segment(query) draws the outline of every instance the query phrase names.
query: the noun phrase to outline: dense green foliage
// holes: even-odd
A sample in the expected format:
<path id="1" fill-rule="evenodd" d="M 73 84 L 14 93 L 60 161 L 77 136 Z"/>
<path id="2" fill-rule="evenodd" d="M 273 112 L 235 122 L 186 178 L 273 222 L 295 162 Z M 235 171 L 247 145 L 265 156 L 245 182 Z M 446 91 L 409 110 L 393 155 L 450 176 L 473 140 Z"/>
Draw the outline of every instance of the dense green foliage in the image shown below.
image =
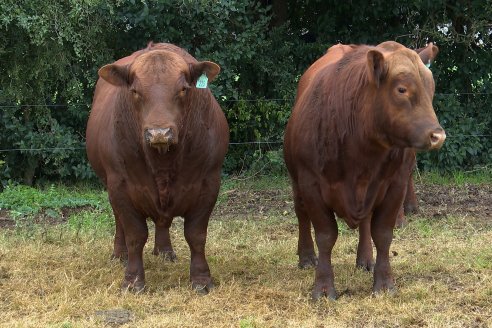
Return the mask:
<path id="1" fill-rule="evenodd" d="M 93 0 L 4 0 L 0 4 L 0 179 L 3 186 L 9 180 L 28 183 L 60 179 L 69 180 L 93 178 L 93 174 L 86 161 L 84 147 L 85 127 L 98 68 L 105 64 L 145 46 L 148 41 L 170 42 L 185 48 L 198 59 L 216 61 L 223 70 L 211 88 L 223 107 L 230 125 L 232 142 L 270 141 L 274 143 L 250 144 L 231 144 L 225 165 L 226 173 L 244 169 L 267 170 L 275 173 L 283 169 L 280 143 L 293 101 L 297 81 L 302 72 L 331 45 L 338 42 L 375 44 L 387 40 L 394 40 L 413 48 L 424 46 L 429 41 L 437 42 L 441 52 L 432 68 L 437 86 L 435 104 L 437 113 L 449 136 L 442 151 L 419 155 L 419 164 L 424 169 L 436 168 L 448 171 L 486 165 L 492 161 L 492 79 L 492 2 L 481 0 L 466 3 L 451 1 L 356 1 L 345 2 L 316 0 L 303 1 L 291 0 L 258 1 L 246 0 L 115 0 L 111 1 Z"/>

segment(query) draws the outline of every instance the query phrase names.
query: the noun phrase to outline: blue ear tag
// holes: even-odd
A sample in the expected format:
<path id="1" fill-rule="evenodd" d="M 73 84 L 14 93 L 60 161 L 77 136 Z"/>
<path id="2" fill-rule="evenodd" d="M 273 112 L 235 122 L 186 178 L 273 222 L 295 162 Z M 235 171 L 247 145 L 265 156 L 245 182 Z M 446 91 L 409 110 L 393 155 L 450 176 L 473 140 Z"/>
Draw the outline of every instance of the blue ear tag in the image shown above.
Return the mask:
<path id="1" fill-rule="evenodd" d="M 205 73 L 203 73 L 198 79 L 196 83 L 196 88 L 204 89 L 207 88 L 208 80 L 208 79 Z"/>
<path id="2" fill-rule="evenodd" d="M 430 68 L 431 64 L 430 60 L 427 64 L 424 65 L 429 68 Z"/>

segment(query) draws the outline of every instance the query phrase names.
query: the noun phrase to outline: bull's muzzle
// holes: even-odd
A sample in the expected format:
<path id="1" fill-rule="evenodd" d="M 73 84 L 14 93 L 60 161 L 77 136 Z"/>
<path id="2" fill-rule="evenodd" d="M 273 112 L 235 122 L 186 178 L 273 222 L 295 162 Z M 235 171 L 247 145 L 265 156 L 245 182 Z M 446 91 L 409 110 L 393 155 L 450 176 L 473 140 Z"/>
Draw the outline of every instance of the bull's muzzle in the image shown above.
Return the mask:
<path id="1" fill-rule="evenodd" d="M 145 139 L 150 146 L 158 150 L 159 152 L 164 151 L 169 151 L 169 146 L 177 143 L 177 137 L 174 132 L 172 128 L 154 128 L 150 129 L 146 129 L 145 134 Z"/>
<path id="2" fill-rule="evenodd" d="M 431 132 L 429 137 L 430 139 L 430 149 L 440 149 L 442 146 L 446 138 L 446 134 L 444 130 L 441 128 L 439 128 L 432 132 Z"/>

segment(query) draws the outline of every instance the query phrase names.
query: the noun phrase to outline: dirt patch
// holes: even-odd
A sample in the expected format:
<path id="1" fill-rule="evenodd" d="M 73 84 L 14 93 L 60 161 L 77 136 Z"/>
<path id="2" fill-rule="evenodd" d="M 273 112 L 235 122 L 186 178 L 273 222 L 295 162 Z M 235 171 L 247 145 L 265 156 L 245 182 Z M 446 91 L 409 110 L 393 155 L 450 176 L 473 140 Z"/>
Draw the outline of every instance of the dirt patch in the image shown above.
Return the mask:
<path id="1" fill-rule="evenodd" d="M 45 209 L 39 212 L 32 217 L 28 218 L 24 218 L 14 219 L 7 210 L 0 210 L 0 228 L 11 228 L 15 227 L 18 223 L 23 224 L 27 223 L 26 220 L 30 224 L 36 224 L 55 225 L 67 222 L 67 221 L 72 214 L 77 213 L 83 211 L 92 209 L 93 207 L 86 205 L 87 206 L 75 207 L 64 207 L 59 210 L 49 209 Z"/>
<path id="2" fill-rule="evenodd" d="M 487 224 L 492 225 L 492 185 L 476 185 L 466 184 L 462 186 L 449 186 L 443 185 L 421 184 L 417 183 L 415 187 L 417 199 L 419 204 L 419 210 L 418 215 L 429 217 L 445 217 L 455 215 L 465 215 L 482 220 Z M 287 189 L 251 191 L 239 190 L 230 190 L 223 193 L 214 211 L 214 217 L 222 219 L 232 217 L 236 218 L 242 216 L 252 218 L 260 218 L 266 214 L 286 214 L 294 212 L 294 207 L 292 199 L 291 190 Z"/>
<path id="3" fill-rule="evenodd" d="M 287 213 L 293 210 L 293 203 L 290 189 L 264 190 L 257 191 L 247 190 L 242 190 L 232 189 L 221 194 L 218 202 L 214 210 L 213 216 L 220 219 L 235 218 L 260 218 L 267 214 Z"/>
<path id="4" fill-rule="evenodd" d="M 443 218 L 455 215 L 466 215 L 481 221 L 481 224 L 492 225 L 492 185 L 475 185 L 467 184 L 460 186 L 421 184 L 417 183 L 415 187 L 419 208 L 418 216 Z M 266 215 L 294 215 L 294 207 L 290 187 L 280 189 L 253 190 L 233 189 L 222 192 L 213 213 L 213 219 L 245 218 L 260 219 Z M 78 212 L 92 209 L 91 205 L 73 208 L 63 208 L 59 210 L 48 209 L 41 211 L 32 219 L 32 223 L 54 225 L 66 222 L 71 215 Z M 15 226 L 16 222 L 9 214 L 8 210 L 0 210 L 0 228 L 10 228 Z"/>
<path id="5" fill-rule="evenodd" d="M 419 205 L 421 215 L 436 217 L 454 215 L 468 215 L 474 217 L 488 219 L 489 223 L 492 216 L 492 185 L 473 185 L 453 186 L 431 185 L 417 185 L 416 193 Z"/>
<path id="6" fill-rule="evenodd" d="M 7 210 L 0 210 L 0 228 L 5 228 L 12 227 L 15 225 L 15 221 L 10 217 L 9 218 L 9 214 Z"/>

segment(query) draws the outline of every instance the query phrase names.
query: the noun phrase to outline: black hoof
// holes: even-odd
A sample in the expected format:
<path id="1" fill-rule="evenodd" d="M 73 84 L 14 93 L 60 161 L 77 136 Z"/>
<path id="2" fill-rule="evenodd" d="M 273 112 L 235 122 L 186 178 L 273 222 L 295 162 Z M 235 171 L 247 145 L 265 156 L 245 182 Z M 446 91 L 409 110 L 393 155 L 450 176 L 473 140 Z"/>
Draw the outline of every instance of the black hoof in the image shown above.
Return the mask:
<path id="1" fill-rule="evenodd" d="M 374 262 L 361 261 L 357 261 L 356 264 L 356 268 L 361 270 L 369 272 L 373 272 L 374 268 Z"/>
<path id="2" fill-rule="evenodd" d="M 111 260 L 116 260 L 120 261 L 126 268 L 126 266 L 128 263 L 128 253 L 121 253 L 117 254 L 113 253 L 111 256 Z"/>
<path id="3" fill-rule="evenodd" d="M 398 291 L 396 287 L 393 282 L 387 282 L 389 283 L 379 284 L 373 286 L 373 291 L 372 295 L 375 296 L 383 295 L 386 294 L 392 296 L 393 296 L 398 293 L 396 292 Z"/>
<path id="4" fill-rule="evenodd" d="M 177 256 L 175 252 L 173 251 L 158 251 L 154 250 L 152 254 L 158 256 L 162 256 L 166 261 L 175 262 L 177 261 Z"/>
<path id="5" fill-rule="evenodd" d="M 311 297 L 313 301 L 317 301 L 321 299 L 322 298 L 328 298 L 329 300 L 333 300 L 333 301 L 337 299 L 337 294 L 334 288 L 314 288 L 312 292 Z"/>
<path id="6" fill-rule="evenodd" d="M 299 259 L 298 267 L 301 269 L 305 269 L 314 268 L 317 266 L 318 262 L 318 260 L 316 256 L 310 256 L 308 257 Z"/>
<path id="7" fill-rule="evenodd" d="M 192 285 L 192 289 L 198 293 L 200 295 L 207 295 L 215 286 L 213 282 L 210 282 L 206 284 L 194 283 L 193 281 Z"/>
<path id="8" fill-rule="evenodd" d="M 121 286 L 121 290 L 124 292 L 131 292 L 136 294 L 141 293 L 144 291 L 145 287 L 145 282 L 141 280 L 137 280 L 133 281 L 124 280 Z"/>

